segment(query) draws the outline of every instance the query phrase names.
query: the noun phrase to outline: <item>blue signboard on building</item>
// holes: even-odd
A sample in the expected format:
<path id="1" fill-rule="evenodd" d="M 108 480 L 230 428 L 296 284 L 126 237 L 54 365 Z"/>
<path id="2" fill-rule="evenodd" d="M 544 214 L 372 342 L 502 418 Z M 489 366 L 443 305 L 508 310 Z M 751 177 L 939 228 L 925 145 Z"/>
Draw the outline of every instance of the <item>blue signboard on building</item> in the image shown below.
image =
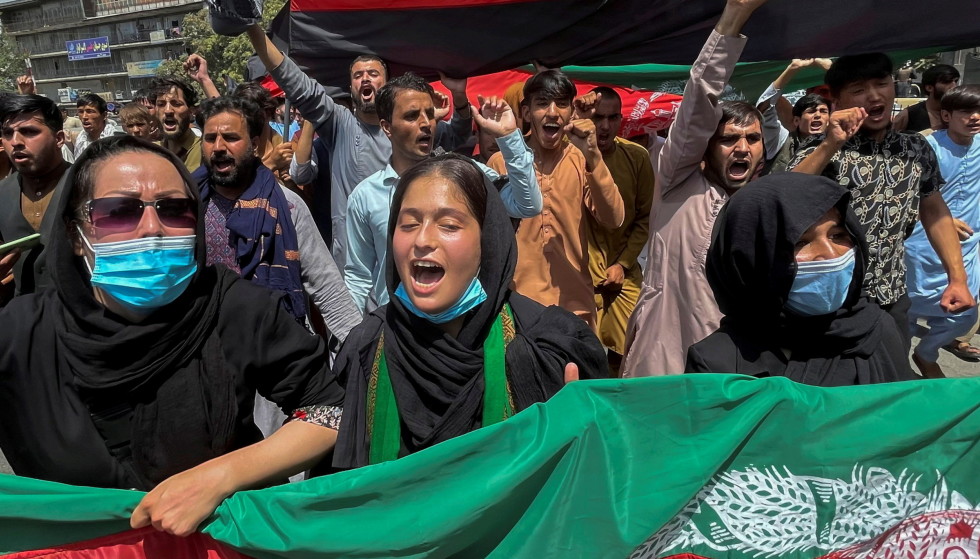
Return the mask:
<path id="1" fill-rule="evenodd" d="M 69 61 L 74 61 L 98 58 L 106 58 L 111 56 L 108 37 L 93 38 L 70 41 L 66 41 L 66 49 L 68 53 Z"/>

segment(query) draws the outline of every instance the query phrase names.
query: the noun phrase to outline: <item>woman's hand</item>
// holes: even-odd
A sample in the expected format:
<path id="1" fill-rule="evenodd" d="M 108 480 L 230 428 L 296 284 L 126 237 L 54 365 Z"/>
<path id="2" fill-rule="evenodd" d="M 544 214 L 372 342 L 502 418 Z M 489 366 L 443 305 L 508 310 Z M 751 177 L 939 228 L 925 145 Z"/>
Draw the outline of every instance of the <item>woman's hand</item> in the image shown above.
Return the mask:
<path id="1" fill-rule="evenodd" d="M 566 364 L 564 371 L 564 381 L 566 385 L 571 382 L 579 380 L 579 372 L 577 364 L 570 362 Z"/>
<path id="2" fill-rule="evenodd" d="M 131 527 L 135 529 L 151 525 L 157 530 L 184 537 L 194 533 L 202 522 L 207 519 L 227 496 L 234 492 L 224 487 L 228 478 L 221 467 L 214 463 L 208 462 L 166 479 L 144 497 L 131 515 Z"/>

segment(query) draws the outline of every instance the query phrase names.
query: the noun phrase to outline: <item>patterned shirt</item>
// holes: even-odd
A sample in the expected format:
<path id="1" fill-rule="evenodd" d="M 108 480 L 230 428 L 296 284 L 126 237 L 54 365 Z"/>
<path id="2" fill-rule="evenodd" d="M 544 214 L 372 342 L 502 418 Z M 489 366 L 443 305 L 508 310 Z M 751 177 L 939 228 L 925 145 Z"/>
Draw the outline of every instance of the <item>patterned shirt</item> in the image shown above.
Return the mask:
<path id="1" fill-rule="evenodd" d="M 227 217 L 234 208 L 235 201 L 227 199 L 214 192 L 207 204 L 205 219 L 205 225 L 207 252 L 207 265 L 223 264 L 236 273 L 240 274 L 240 268 L 235 249 L 230 243 L 230 233 L 226 226 Z"/>
<path id="2" fill-rule="evenodd" d="M 881 143 L 859 134 L 847 141 L 823 171 L 823 175 L 835 180 L 850 190 L 852 208 L 866 230 L 866 240 L 869 246 L 870 260 L 865 278 L 865 286 L 873 299 L 883 305 L 892 304 L 906 293 L 905 276 L 904 241 L 911 233 L 918 220 L 918 211 L 920 198 L 936 193 L 944 183 L 935 154 L 921 135 L 901 133 L 889 130 Z M 803 143 L 788 167 L 793 169 L 815 150 L 825 136 L 813 136 Z"/>

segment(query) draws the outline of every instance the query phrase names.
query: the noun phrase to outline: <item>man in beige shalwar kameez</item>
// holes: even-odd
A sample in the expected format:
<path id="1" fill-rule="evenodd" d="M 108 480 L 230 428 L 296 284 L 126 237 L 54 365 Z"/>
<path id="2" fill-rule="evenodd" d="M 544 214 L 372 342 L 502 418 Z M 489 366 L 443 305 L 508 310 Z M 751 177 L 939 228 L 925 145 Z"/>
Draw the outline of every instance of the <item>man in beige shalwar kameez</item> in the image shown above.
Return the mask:
<path id="1" fill-rule="evenodd" d="M 761 116 L 755 108 L 745 103 L 722 103 L 718 101 L 747 41 L 739 32 L 751 13 L 766 0 L 729 0 L 718 22 L 692 67 L 679 112 L 660 155 L 656 172 L 655 209 L 650 220 L 649 255 L 639 301 L 629 322 L 623 377 L 636 377 L 683 373 L 688 348 L 717 329 L 722 317 L 705 276 L 705 259 L 715 218 L 731 194 L 751 180 L 764 156 Z"/>

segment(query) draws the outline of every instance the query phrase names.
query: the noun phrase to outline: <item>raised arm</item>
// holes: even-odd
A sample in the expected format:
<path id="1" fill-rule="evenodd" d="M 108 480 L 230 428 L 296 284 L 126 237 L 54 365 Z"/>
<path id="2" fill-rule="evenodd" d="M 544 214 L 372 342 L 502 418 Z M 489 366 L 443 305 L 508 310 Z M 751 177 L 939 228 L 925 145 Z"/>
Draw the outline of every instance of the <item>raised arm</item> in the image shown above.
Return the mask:
<path id="1" fill-rule="evenodd" d="M 347 109 L 338 106 L 319 83 L 309 77 L 294 63 L 282 54 L 259 25 L 250 25 L 247 30 L 247 35 L 253 47 L 274 80 L 282 89 L 288 98 L 297 108 L 304 118 L 312 122 L 316 131 L 326 140 L 331 142 L 334 136 L 333 129 L 329 124 L 338 112 Z"/>
<path id="2" fill-rule="evenodd" d="M 594 122 L 590 119 L 577 119 L 566 125 L 565 131 L 570 142 L 584 155 L 587 172 L 583 195 L 584 204 L 599 224 L 606 228 L 613 229 L 620 227 L 625 219 L 624 203 L 620 192 L 598 149 Z"/>
<path id="3" fill-rule="evenodd" d="M 500 190 L 500 195 L 509 215 L 515 218 L 526 218 L 538 215 L 543 207 L 543 201 L 533 164 L 533 154 L 526 144 L 517 126 L 516 119 L 509 105 L 501 98 L 493 97 L 486 99 L 479 96 L 480 108 L 472 107 L 472 114 L 479 127 L 494 137 L 500 150 L 509 183 Z M 493 178 L 497 173 L 486 167 L 480 166 Z"/>
<path id="4" fill-rule="evenodd" d="M 207 62 L 205 58 L 198 54 L 191 54 L 183 65 L 185 71 L 191 79 L 200 84 L 207 97 L 212 99 L 221 96 L 209 74 Z"/>
<path id="5" fill-rule="evenodd" d="M 718 23 L 709 37 L 691 70 L 691 76 L 686 85 L 679 111 L 658 160 L 657 176 L 662 188 L 662 195 L 666 194 L 694 172 L 699 170 L 710 139 L 716 131 L 721 118 L 721 110 L 718 105 L 722 93 L 731 75 L 747 40 L 740 33 L 742 27 L 754 10 L 766 0 L 729 0 Z"/>

